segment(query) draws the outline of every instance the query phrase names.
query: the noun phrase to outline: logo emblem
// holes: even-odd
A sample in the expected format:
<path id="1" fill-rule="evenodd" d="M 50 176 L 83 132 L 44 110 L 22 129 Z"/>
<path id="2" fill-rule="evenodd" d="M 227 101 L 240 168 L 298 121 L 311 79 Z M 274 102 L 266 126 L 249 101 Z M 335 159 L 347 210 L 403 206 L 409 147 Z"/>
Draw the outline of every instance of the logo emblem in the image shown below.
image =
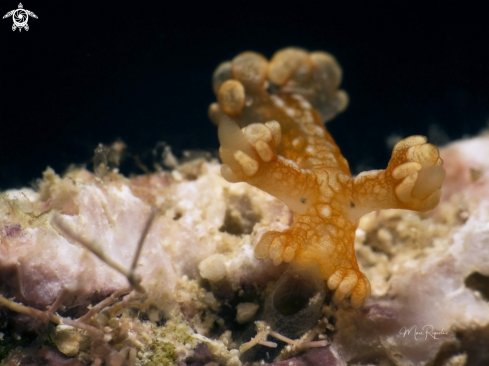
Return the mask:
<path id="1" fill-rule="evenodd" d="M 30 16 L 37 19 L 39 17 L 32 12 L 28 10 L 24 9 L 22 3 L 19 3 L 18 8 L 11 11 L 4 15 L 3 18 L 4 19 L 8 17 L 12 16 L 13 20 L 13 24 L 12 29 L 14 32 L 18 27 L 19 33 L 23 27 L 27 32 L 29 29 L 29 27 L 27 23 L 28 21 L 29 16 Z"/>

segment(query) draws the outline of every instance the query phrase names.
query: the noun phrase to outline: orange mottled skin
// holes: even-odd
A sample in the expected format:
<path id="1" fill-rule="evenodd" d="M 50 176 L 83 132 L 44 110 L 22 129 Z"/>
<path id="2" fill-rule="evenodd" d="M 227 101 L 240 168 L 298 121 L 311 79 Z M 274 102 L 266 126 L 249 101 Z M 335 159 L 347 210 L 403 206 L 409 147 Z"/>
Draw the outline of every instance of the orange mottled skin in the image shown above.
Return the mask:
<path id="1" fill-rule="evenodd" d="M 421 136 L 411 136 L 401 141 L 395 146 L 390 162 L 385 170 L 366 172 L 353 178 L 346 160 L 323 124 L 345 108 L 348 102 L 346 92 L 337 89 L 341 81 L 341 70 L 333 56 L 322 52 L 309 53 L 298 48 L 289 48 L 277 52 L 269 63 L 262 55 L 251 52 L 242 53 L 229 62 L 223 63 L 216 69 L 213 80 L 218 102 L 211 105 L 209 111 L 210 117 L 219 127 L 220 153 L 223 164 L 221 171 L 225 179 L 231 182 L 244 181 L 273 195 L 288 205 L 294 213 L 293 221 L 289 229 L 282 232 L 271 231 L 264 234 L 256 246 L 255 253 L 257 257 L 270 257 L 275 263 L 290 262 L 298 267 L 318 270 L 330 289 L 335 291 L 334 300 L 339 301 L 348 296 L 353 306 L 359 307 L 370 294 L 370 282 L 359 269 L 354 250 L 355 231 L 362 215 L 377 209 L 398 208 L 425 211 L 432 209 L 438 204 L 444 172 L 437 148 L 429 143 Z"/>

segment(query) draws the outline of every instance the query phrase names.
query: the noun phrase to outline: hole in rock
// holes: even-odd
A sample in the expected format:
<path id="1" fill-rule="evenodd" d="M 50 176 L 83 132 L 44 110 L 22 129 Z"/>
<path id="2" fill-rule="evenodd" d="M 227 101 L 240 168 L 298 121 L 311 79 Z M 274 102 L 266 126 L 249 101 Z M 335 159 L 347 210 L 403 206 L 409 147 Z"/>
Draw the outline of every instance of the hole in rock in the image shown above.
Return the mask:
<path id="1" fill-rule="evenodd" d="M 223 224 L 219 230 L 222 232 L 226 232 L 233 235 L 251 234 L 253 230 L 254 225 L 261 220 L 261 216 L 254 208 L 251 201 L 248 196 L 244 195 L 238 196 L 232 195 L 227 198 L 227 208 Z"/>
<path id="2" fill-rule="evenodd" d="M 316 325 L 318 320 L 321 316 L 321 309 L 326 294 L 324 281 L 320 280 L 318 276 L 304 271 L 296 271 L 289 269 L 282 276 L 275 285 L 272 291 L 267 297 L 265 301 L 263 314 L 258 317 L 267 323 L 273 331 L 291 339 L 297 339 Z M 240 358 L 242 362 L 255 362 L 261 360 L 269 362 L 277 356 L 286 344 L 279 340 L 269 336 L 269 340 L 277 343 L 277 348 L 270 348 L 259 345 L 255 346 L 246 352 L 242 354 Z M 241 338 L 243 342 L 249 341 L 256 333 L 254 323 L 244 332 Z"/>
<path id="3" fill-rule="evenodd" d="M 484 300 L 489 301 L 489 276 L 486 276 L 478 272 L 474 272 L 467 277 L 466 277 L 464 282 L 465 286 L 475 291 L 479 292 Z"/>
<path id="4" fill-rule="evenodd" d="M 460 342 L 460 353 L 464 353 L 467 354 L 467 360 L 466 365 L 475 366 L 485 366 L 489 365 L 489 347 L 487 346 L 489 343 L 489 326 L 472 329 L 464 329 L 457 333 L 457 338 Z"/>
<path id="5" fill-rule="evenodd" d="M 279 313 L 285 316 L 290 316 L 295 314 L 306 308 L 310 300 L 317 292 L 316 286 L 312 283 L 304 281 L 304 279 L 300 277 L 292 277 L 287 282 L 287 286 L 282 286 L 275 291 L 273 298 L 273 305 Z"/>

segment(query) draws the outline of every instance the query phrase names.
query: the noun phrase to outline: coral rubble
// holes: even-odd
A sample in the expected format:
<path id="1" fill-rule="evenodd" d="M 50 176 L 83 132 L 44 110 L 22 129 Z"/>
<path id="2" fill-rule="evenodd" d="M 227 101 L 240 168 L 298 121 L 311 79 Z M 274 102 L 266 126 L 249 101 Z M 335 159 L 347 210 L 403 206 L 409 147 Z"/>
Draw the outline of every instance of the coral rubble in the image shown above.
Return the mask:
<path id="1" fill-rule="evenodd" d="M 113 364 L 170 365 L 174 364 L 201 365 L 209 363 L 240 365 L 246 352 L 240 356 L 239 346 L 257 335 L 254 321 L 269 321 L 268 337 L 257 340 L 259 348 L 282 343 L 275 365 L 302 365 L 390 364 L 395 365 L 486 365 L 489 357 L 480 344 L 489 341 L 489 181 L 489 165 L 486 160 L 477 158 L 489 145 L 488 135 L 453 143 L 441 150 L 447 172 L 447 192 L 443 194 L 440 207 L 428 214 L 397 210 L 371 213 L 361 220 L 354 243 L 360 266 L 372 282 L 372 297 L 359 309 L 331 303 L 331 293 L 327 292 L 319 317 L 322 325 L 305 341 L 320 341 L 317 348 L 301 347 L 297 340 L 288 344 L 272 336 L 286 331 L 275 325 L 266 304 L 278 291 L 274 285 L 286 268 L 284 264 L 277 267 L 268 259 L 255 259 L 252 248 L 266 230 L 285 230 L 291 223 L 291 213 L 285 205 L 267 194 L 247 184 L 230 184 L 220 176 L 218 163 L 199 159 L 178 167 L 174 170 L 128 179 L 114 172 L 98 177 L 83 169 L 73 170 L 61 178 L 48 168 L 36 191 L 27 189 L 3 192 L 0 203 L 0 292 L 10 303 L 41 311 L 18 314 L 3 306 L 0 317 L 0 351 L 5 365 L 26 362 L 41 364 Z M 52 222 L 57 216 L 78 236 L 95 243 L 114 261 L 128 269 L 152 206 L 160 209 L 148 232 L 136 270 L 146 291 L 142 294 L 130 289 L 127 279 L 68 236 Z M 302 325 L 303 318 L 289 314 L 281 321 L 294 326 Z M 302 297 L 297 290 L 292 290 L 292 296 Z M 51 312 L 50 318 L 39 315 Z M 49 327 L 45 319 L 53 319 Z"/>

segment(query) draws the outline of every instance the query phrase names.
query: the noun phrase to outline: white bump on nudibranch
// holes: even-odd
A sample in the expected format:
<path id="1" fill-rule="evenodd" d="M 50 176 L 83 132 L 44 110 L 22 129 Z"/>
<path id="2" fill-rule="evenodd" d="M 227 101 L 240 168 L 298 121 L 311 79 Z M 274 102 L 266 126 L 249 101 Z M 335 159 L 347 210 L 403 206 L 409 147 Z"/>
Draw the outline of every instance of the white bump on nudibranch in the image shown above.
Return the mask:
<path id="1" fill-rule="evenodd" d="M 301 109 L 308 110 L 312 108 L 311 104 L 301 95 L 299 94 L 293 94 L 292 97 L 293 98 L 299 102 Z"/>
<path id="2" fill-rule="evenodd" d="M 321 217 L 325 218 L 329 218 L 331 214 L 331 207 L 328 205 L 321 205 L 319 214 L 320 212 Z"/>
<path id="3" fill-rule="evenodd" d="M 303 142 L 303 138 L 301 137 L 297 137 L 292 140 L 292 146 L 295 148 L 299 147 L 302 143 Z"/>
<path id="4" fill-rule="evenodd" d="M 293 108 L 289 108 L 287 107 L 286 106 L 285 111 L 290 117 L 294 117 L 296 113 L 295 109 Z"/>
<path id="5" fill-rule="evenodd" d="M 310 155 L 312 156 L 316 154 L 316 148 L 314 146 L 310 145 L 309 144 L 306 148 L 306 152 Z"/>
<path id="6" fill-rule="evenodd" d="M 283 107 L 285 106 L 285 102 L 279 97 L 275 95 L 271 95 L 270 97 L 274 104 L 279 107 Z"/>

